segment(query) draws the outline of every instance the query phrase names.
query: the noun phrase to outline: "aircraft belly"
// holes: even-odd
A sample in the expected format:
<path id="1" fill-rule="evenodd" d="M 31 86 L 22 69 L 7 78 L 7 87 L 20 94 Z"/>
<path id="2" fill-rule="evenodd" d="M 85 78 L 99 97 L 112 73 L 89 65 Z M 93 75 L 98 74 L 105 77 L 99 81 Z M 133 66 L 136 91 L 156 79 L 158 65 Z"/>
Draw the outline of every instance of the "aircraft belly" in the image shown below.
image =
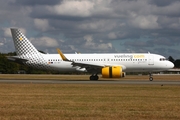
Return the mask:
<path id="1" fill-rule="evenodd" d="M 62 72 L 60 71 L 65 72 L 72 72 L 76 71 L 76 67 L 72 67 L 72 65 L 70 64 L 54 64 L 49 66 L 53 69 L 51 70 L 56 70 Z"/>
<path id="2" fill-rule="evenodd" d="M 140 65 L 141 64 L 137 65 L 131 66 L 126 66 L 126 70 L 123 71 L 126 72 L 151 72 L 149 71 L 154 72 L 152 71 L 157 72 L 155 71 L 159 72 L 158 71 L 166 70 L 166 68 L 163 68 L 163 67 L 159 65 L 160 66 L 156 65 L 152 65 L 142 64 Z"/>

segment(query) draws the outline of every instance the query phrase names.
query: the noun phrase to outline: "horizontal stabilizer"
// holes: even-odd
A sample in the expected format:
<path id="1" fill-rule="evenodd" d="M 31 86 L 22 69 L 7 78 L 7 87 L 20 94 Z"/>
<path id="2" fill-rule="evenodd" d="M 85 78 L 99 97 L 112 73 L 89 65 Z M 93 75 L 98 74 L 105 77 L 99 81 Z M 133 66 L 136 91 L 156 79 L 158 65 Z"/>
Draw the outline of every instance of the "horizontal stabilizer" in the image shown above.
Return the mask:
<path id="1" fill-rule="evenodd" d="M 7 59 L 14 62 L 20 63 L 27 62 L 29 60 L 21 58 L 20 58 L 17 56 L 7 56 Z"/>

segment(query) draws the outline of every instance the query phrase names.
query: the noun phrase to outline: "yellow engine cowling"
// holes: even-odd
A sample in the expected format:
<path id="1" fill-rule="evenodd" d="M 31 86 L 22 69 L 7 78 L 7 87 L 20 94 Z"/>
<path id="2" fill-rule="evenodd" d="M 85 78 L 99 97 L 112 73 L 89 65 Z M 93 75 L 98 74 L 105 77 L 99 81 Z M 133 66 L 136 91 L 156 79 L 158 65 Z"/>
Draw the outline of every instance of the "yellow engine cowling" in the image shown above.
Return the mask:
<path id="1" fill-rule="evenodd" d="M 118 78 L 125 77 L 125 73 L 123 72 L 122 71 L 122 67 L 120 66 L 114 66 L 110 67 L 106 67 L 102 68 L 102 77 L 105 78 Z"/>

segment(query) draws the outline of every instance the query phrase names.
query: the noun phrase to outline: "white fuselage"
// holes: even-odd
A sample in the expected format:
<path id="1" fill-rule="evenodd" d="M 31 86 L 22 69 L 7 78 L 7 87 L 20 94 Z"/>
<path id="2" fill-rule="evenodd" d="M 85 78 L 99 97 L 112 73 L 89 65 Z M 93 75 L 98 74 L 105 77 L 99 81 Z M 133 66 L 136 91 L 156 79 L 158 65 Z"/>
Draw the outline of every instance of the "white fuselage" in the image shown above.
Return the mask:
<path id="1" fill-rule="evenodd" d="M 122 70 L 125 72 L 146 72 L 161 71 L 169 69 L 175 66 L 174 65 L 174 64 L 164 58 L 163 56 L 155 54 L 143 53 L 139 53 L 131 54 L 127 53 L 119 54 L 114 53 L 112 54 L 64 54 L 68 60 L 73 61 L 77 63 L 83 64 L 83 63 L 87 65 L 103 67 L 110 66 L 122 66 Z M 62 72 L 81 71 L 86 71 L 83 67 L 75 66 L 72 65 L 72 62 L 67 61 L 63 61 L 59 54 L 42 54 L 44 61 L 43 63 L 39 64 L 39 66 L 45 65 L 47 69 L 54 70 Z M 33 59 L 30 60 L 32 60 L 31 63 L 33 63 Z M 30 65 L 31 67 L 31 64 L 27 64 Z"/>

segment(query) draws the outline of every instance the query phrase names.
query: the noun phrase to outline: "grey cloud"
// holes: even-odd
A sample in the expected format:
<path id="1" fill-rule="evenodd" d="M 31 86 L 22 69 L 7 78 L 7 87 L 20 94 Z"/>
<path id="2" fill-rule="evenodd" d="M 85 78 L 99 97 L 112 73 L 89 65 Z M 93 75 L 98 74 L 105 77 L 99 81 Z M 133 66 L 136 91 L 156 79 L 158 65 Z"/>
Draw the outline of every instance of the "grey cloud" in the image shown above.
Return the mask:
<path id="1" fill-rule="evenodd" d="M 157 54 L 160 54 L 166 57 L 168 57 L 172 55 L 173 57 L 173 54 L 171 54 L 167 53 L 167 48 L 159 47 L 154 49 L 153 48 L 153 52 Z"/>
<path id="2" fill-rule="evenodd" d="M 160 26 L 166 28 L 170 27 L 169 28 L 173 25 L 171 24 L 179 23 L 179 19 L 174 17 L 160 16 L 159 16 L 157 21 Z"/>
<path id="3" fill-rule="evenodd" d="M 177 1 L 180 1 L 178 0 L 149 0 L 149 3 L 162 7 L 163 6 L 167 6 L 172 4 L 173 3 Z"/>
<path id="4" fill-rule="evenodd" d="M 168 53 L 173 50 L 167 50 L 166 46 L 167 47 L 176 47 L 180 44 L 179 40 L 180 34 L 179 30 L 180 28 L 180 11 L 180 4 L 179 0 L 98 0 L 100 1 L 92 0 L 88 0 L 84 2 L 86 0 L 80 0 L 76 3 L 67 0 L 55 0 L 51 1 L 43 0 L 16 0 L 13 4 L 12 0 L 6 1 L 0 1 L 0 15 L 1 27 L 18 27 L 23 28 L 28 30 L 27 35 L 31 37 L 49 37 L 57 40 L 60 48 L 64 51 L 69 52 L 73 52 L 76 50 L 80 52 L 114 52 L 120 48 L 110 48 L 106 50 L 103 50 L 108 44 L 115 40 L 125 44 L 122 47 L 121 45 L 122 51 L 134 52 L 138 52 L 149 51 L 157 52 L 164 55 Z M 43 45 L 38 47 L 42 50 L 44 49 L 50 52 L 56 52 L 56 50 L 51 47 Z M 93 39 L 88 47 L 87 41 L 83 38 L 88 35 L 92 36 Z M 62 38 L 65 42 L 59 42 Z M 3 40 L 6 37 L 1 35 Z M 124 41 L 124 39 L 128 39 L 128 41 Z M 6 50 L 8 48 L 2 47 Z M 178 54 L 174 52 L 173 54 Z M 84 45 L 87 45 L 85 48 Z M 128 49 L 125 48 L 128 46 Z"/>
<path id="5" fill-rule="evenodd" d="M 14 4 L 17 5 L 25 5 L 29 6 L 40 5 L 54 5 L 59 3 L 63 0 L 16 0 Z"/>
<path id="6" fill-rule="evenodd" d="M 167 6 L 161 7 L 154 6 L 152 10 L 151 11 L 152 14 L 157 15 L 165 16 L 170 17 L 176 17 L 180 16 L 179 9 L 180 11 L 180 1 L 178 2 L 174 2 L 174 3 Z"/>
<path id="7" fill-rule="evenodd" d="M 173 48 L 169 48 L 168 51 L 169 53 L 173 53 L 180 54 L 180 50 L 174 49 Z"/>
<path id="8" fill-rule="evenodd" d="M 172 46 L 176 43 L 174 43 L 170 40 L 165 38 L 159 38 L 157 39 L 149 40 L 148 43 L 151 43 L 155 45 L 161 45 L 168 46 Z"/>
<path id="9" fill-rule="evenodd" d="M 178 54 L 180 53 L 180 50 L 175 49 L 171 48 L 165 48 L 159 47 L 161 48 L 156 48 L 154 49 L 156 53 L 161 54 L 165 56 L 167 59 L 170 55 L 171 56 L 176 59 L 179 59 L 180 58 Z"/>
<path id="10" fill-rule="evenodd" d="M 136 48 L 151 47 L 150 46 L 152 47 L 153 46 L 151 42 L 148 42 L 135 40 L 133 41 L 126 41 L 124 44 L 124 46 L 128 46 Z"/>

